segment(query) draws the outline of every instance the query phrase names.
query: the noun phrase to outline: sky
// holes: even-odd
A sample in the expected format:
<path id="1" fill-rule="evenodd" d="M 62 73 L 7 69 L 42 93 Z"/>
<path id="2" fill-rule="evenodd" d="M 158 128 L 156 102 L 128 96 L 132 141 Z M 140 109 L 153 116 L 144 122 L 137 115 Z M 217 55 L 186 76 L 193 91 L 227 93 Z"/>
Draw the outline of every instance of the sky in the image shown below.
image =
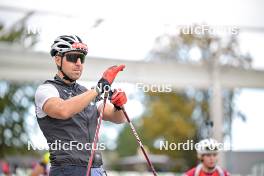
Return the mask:
<path id="1" fill-rule="evenodd" d="M 179 25 L 206 24 L 214 26 L 236 26 L 244 28 L 249 27 L 262 30 L 242 30 L 239 36 L 242 53 L 250 53 L 254 59 L 253 66 L 256 69 L 264 69 L 263 49 L 264 43 L 264 13 L 263 9 L 264 5 L 264 1 L 258 0 L 243 0 L 245 1 L 234 0 L 230 1 L 226 0 L 202 0 L 168 1 L 164 0 L 150 1 L 143 1 L 136 0 L 132 1 L 118 0 L 104 1 L 100 0 L 94 1 L 85 0 L 65 1 L 58 1 L 48 0 L 44 1 L 36 0 L 17 0 L 11 1 L 5 0 L 1 0 L 0 5 L 0 21 L 4 21 L 7 26 L 12 25 L 25 11 L 32 10 L 38 11 L 28 20 L 28 30 L 33 32 L 36 28 L 40 35 L 40 41 L 35 48 L 36 51 L 48 52 L 52 41 L 59 35 L 68 33 L 71 34 L 77 34 L 82 37 L 89 47 L 89 54 L 93 56 L 131 60 L 142 60 L 153 46 L 156 37 L 162 34 L 173 30 Z M 243 89 L 235 104 L 248 116 L 247 122 L 243 123 L 238 119 L 233 122 L 233 143 L 234 149 L 241 150 L 264 150 L 264 142 L 260 140 L 262 130 L 261 125 L 264 121 L 261 117 L 264 115 L 261 105 L 263 104 L 264 98 L 263 90 L 247 89 Z M 132 116 L 137 117 L 144 108 L 140 102 L 131 98 L 132 103 L 130 110 L 135 105 L 139 110 L 139 114 L 135 114 L 131 111 Z M 105 129 L 113 134 L 117 134 L 112 127 Z M 95 20 L 102 19 L 101 23 L 95 27 Z M 129 85 L 125 87 L 128 89 Z"/>
<path id="2" fill-rule="evenodd" d="M 232 26 L 264 28 L 263 19 L 264 13 L 262 9 L 264 1 L 258 0 L 244 0 L 242 4 L 239 0 L 227 1 L 229 0 L 217 1 L 204 0 L 198 1 L 193 0 L 179 1 L 126 1 L 117 0 L 109 1 L 86 1 L 79 0 L 62 3 L 59 1 L 18 0 L 10 2 L 6 0 L 1 0 L 2 7 L 20 7 L 20 9 L 34 9 L 39 11 L 29 19 L 29 30 L 39 29 L 41 32 L 40 42 L 36 49 L 42 51 L 48 51 L 51 43 L 57 36 L 63 33 L 75 33 L 82 37 L 89 47 L 89 55 L 134 60 L 138 60 L 143 59 L 148 51 L 152 48 L 155 38 L 159 35 L 170 30 L 174 30 L 175 26 L 180 25 L 189 25 L 197 23 L 199 24 L 204 23 L 214 26 Z M 245 52 L 253 50 L 254 57 L 258 57 L 264 43 L 264 40 L 261 40 L 264 36 L 263 32 L 254 33 L 245 31 L 241 35 L 242 45 Z M 8 22 L 5 18 L 7 11 L 2 11 L 1 18 L 8 23 L 12 23 L 11 19 L 15 19 L 17 15 L 23 13 L 20 11 L 16 13 L 9 11 Z M 264 68 L 263 59 L 257 58 L 253 66 L 260 68 Z M 95 28 L 93 27 L 96 20 L 103 19 L 102 23 Z M 253 40 L 255 42 L 247 42 Z"/>
<path id="3" fill-rule="evenodd" d="M 234 150 L 264 150 L 263 131 L 264 133 L 263 126 L 263 122 L 264 122 L 263 118 L 264 114 L 263 112 L 264 94 L 264 90 L 262 89 L 242 89 L 239 96 L 235 99 L 235 103 L 237 108 L 244 114 L 246 115 L 246 122 L 243 122 L 241 119 L 237 118 L 234 120 L 233 125 L 232 135 L 233 139 L 233 144 Z"/>

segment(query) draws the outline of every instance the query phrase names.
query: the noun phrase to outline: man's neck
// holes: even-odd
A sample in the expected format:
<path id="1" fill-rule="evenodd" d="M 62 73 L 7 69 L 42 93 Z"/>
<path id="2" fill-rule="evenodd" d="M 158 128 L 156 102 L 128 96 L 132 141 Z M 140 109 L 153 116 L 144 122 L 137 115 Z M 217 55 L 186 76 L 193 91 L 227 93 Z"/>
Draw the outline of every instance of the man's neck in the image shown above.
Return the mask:
<path id="1" fill-rule="evenodd" d="M 213 168 L 209 168 L 203 165 L 202 170 L 207 173 L 213 173 L 215 171 L 215 167 Z"/>
<path id="2" fill-rule="evenodd" d="M 63 75 L 59 70 L 57 73 L 57 74 L 63 81 L 65 83 L 69 85 L 73 84 L 73 82 L 71 82 L 68 80 L 63 79 L 64 76 Z"/>

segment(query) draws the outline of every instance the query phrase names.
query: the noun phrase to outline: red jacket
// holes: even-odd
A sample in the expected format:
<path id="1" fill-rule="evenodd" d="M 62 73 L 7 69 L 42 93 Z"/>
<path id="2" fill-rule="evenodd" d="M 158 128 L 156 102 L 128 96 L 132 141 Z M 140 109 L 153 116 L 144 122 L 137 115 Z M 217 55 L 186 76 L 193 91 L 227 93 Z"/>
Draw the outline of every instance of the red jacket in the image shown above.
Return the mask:
<path id="1" fill-rule="evenodd" d="M 185 173 L 184 176 L 221 176 L 221 173 L 223 173 L 223 176 L 230 176 L 230 174 L 225 170 L 224 170 L 218 166 L 217 165 L 217 169 L 212 173 L 208 173 L 204 172 L 201 168 L 201 165 L 196 166 L 198 167 L 193 168 Z M 201 171 L 196 170 L 198 169 Z M 198 173 L 195 173 L 196 172 Z M 198 175 L 195 175 L 196 174 Z"/>

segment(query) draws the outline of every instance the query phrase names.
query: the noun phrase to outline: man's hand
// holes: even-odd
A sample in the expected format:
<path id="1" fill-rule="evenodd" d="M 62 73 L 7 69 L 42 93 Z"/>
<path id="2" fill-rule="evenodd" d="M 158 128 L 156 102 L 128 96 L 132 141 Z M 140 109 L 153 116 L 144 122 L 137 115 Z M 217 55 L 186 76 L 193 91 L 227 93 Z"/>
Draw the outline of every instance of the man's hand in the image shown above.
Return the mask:
<path id="1" fill-rule="evenodd" d="M 99 81 L 97 85 L 97 88 L 96 89 L 99 94 L 103 93 L 105 91 L 110 91 L 110 87 L 114 80 L 117 74 L 125 68 L 125 65 L 122 65 L 118 66 L 113 66 L 109 68 L 104 72 L 102 77 Z"/>
<path id="2" fill-rule="evenodd" d="M 122 65 L 118 66 L 113 66 L 109 68 L 103 73 L 103 77 L 102 78 L 108 81 L 110 85 L 111 85 L 115 78 L 118 73 L 118 72 L 123 71 L 123 70 L 125 67 L 125 65 Z"/>
<path id="3" fill-rule="evenodd" d="M 121 108 L 127 101 L 126 93 L 123 90 L 119 89 L 117 90 L 115 89 L 111 98 L 110 101 L 115 107 L 118 110 L 122 109 Z"/>
<path id="4" fill-rule="evenodd" d="M 109 97 L 110 103 L 106 102 L 103 118 L 103 120 L 108 121 L 119 124 L 122 123 L 126 122 L 126 117 L 125 117 L 123 112 L 118 110 L 121 110 L 122 106 L 127 102 L 127 98 L 125 92 L 120 89 L 112 91 L 109 92 Z M 101 111 L 103 107 L 103 103 L 102 103 L 98 106 L 98 110 L 99 112 Z"/>

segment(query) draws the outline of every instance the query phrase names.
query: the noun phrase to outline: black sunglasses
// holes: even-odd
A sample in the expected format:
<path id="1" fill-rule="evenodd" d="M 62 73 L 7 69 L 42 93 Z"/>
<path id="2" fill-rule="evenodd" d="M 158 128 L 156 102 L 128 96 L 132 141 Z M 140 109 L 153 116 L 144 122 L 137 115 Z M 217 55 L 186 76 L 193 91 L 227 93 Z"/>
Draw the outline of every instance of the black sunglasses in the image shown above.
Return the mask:
<path id="1" fill-rule="evenodd" d="M 66 60 L 69 62 L 75 63 L 78 61 L 79 57 L 82 64 L 83 64 L 85 60 L 85 55 L 80 53 L 81 54 L 77 53 L 68 53 L 70 54 L 65 54 Z"/>

